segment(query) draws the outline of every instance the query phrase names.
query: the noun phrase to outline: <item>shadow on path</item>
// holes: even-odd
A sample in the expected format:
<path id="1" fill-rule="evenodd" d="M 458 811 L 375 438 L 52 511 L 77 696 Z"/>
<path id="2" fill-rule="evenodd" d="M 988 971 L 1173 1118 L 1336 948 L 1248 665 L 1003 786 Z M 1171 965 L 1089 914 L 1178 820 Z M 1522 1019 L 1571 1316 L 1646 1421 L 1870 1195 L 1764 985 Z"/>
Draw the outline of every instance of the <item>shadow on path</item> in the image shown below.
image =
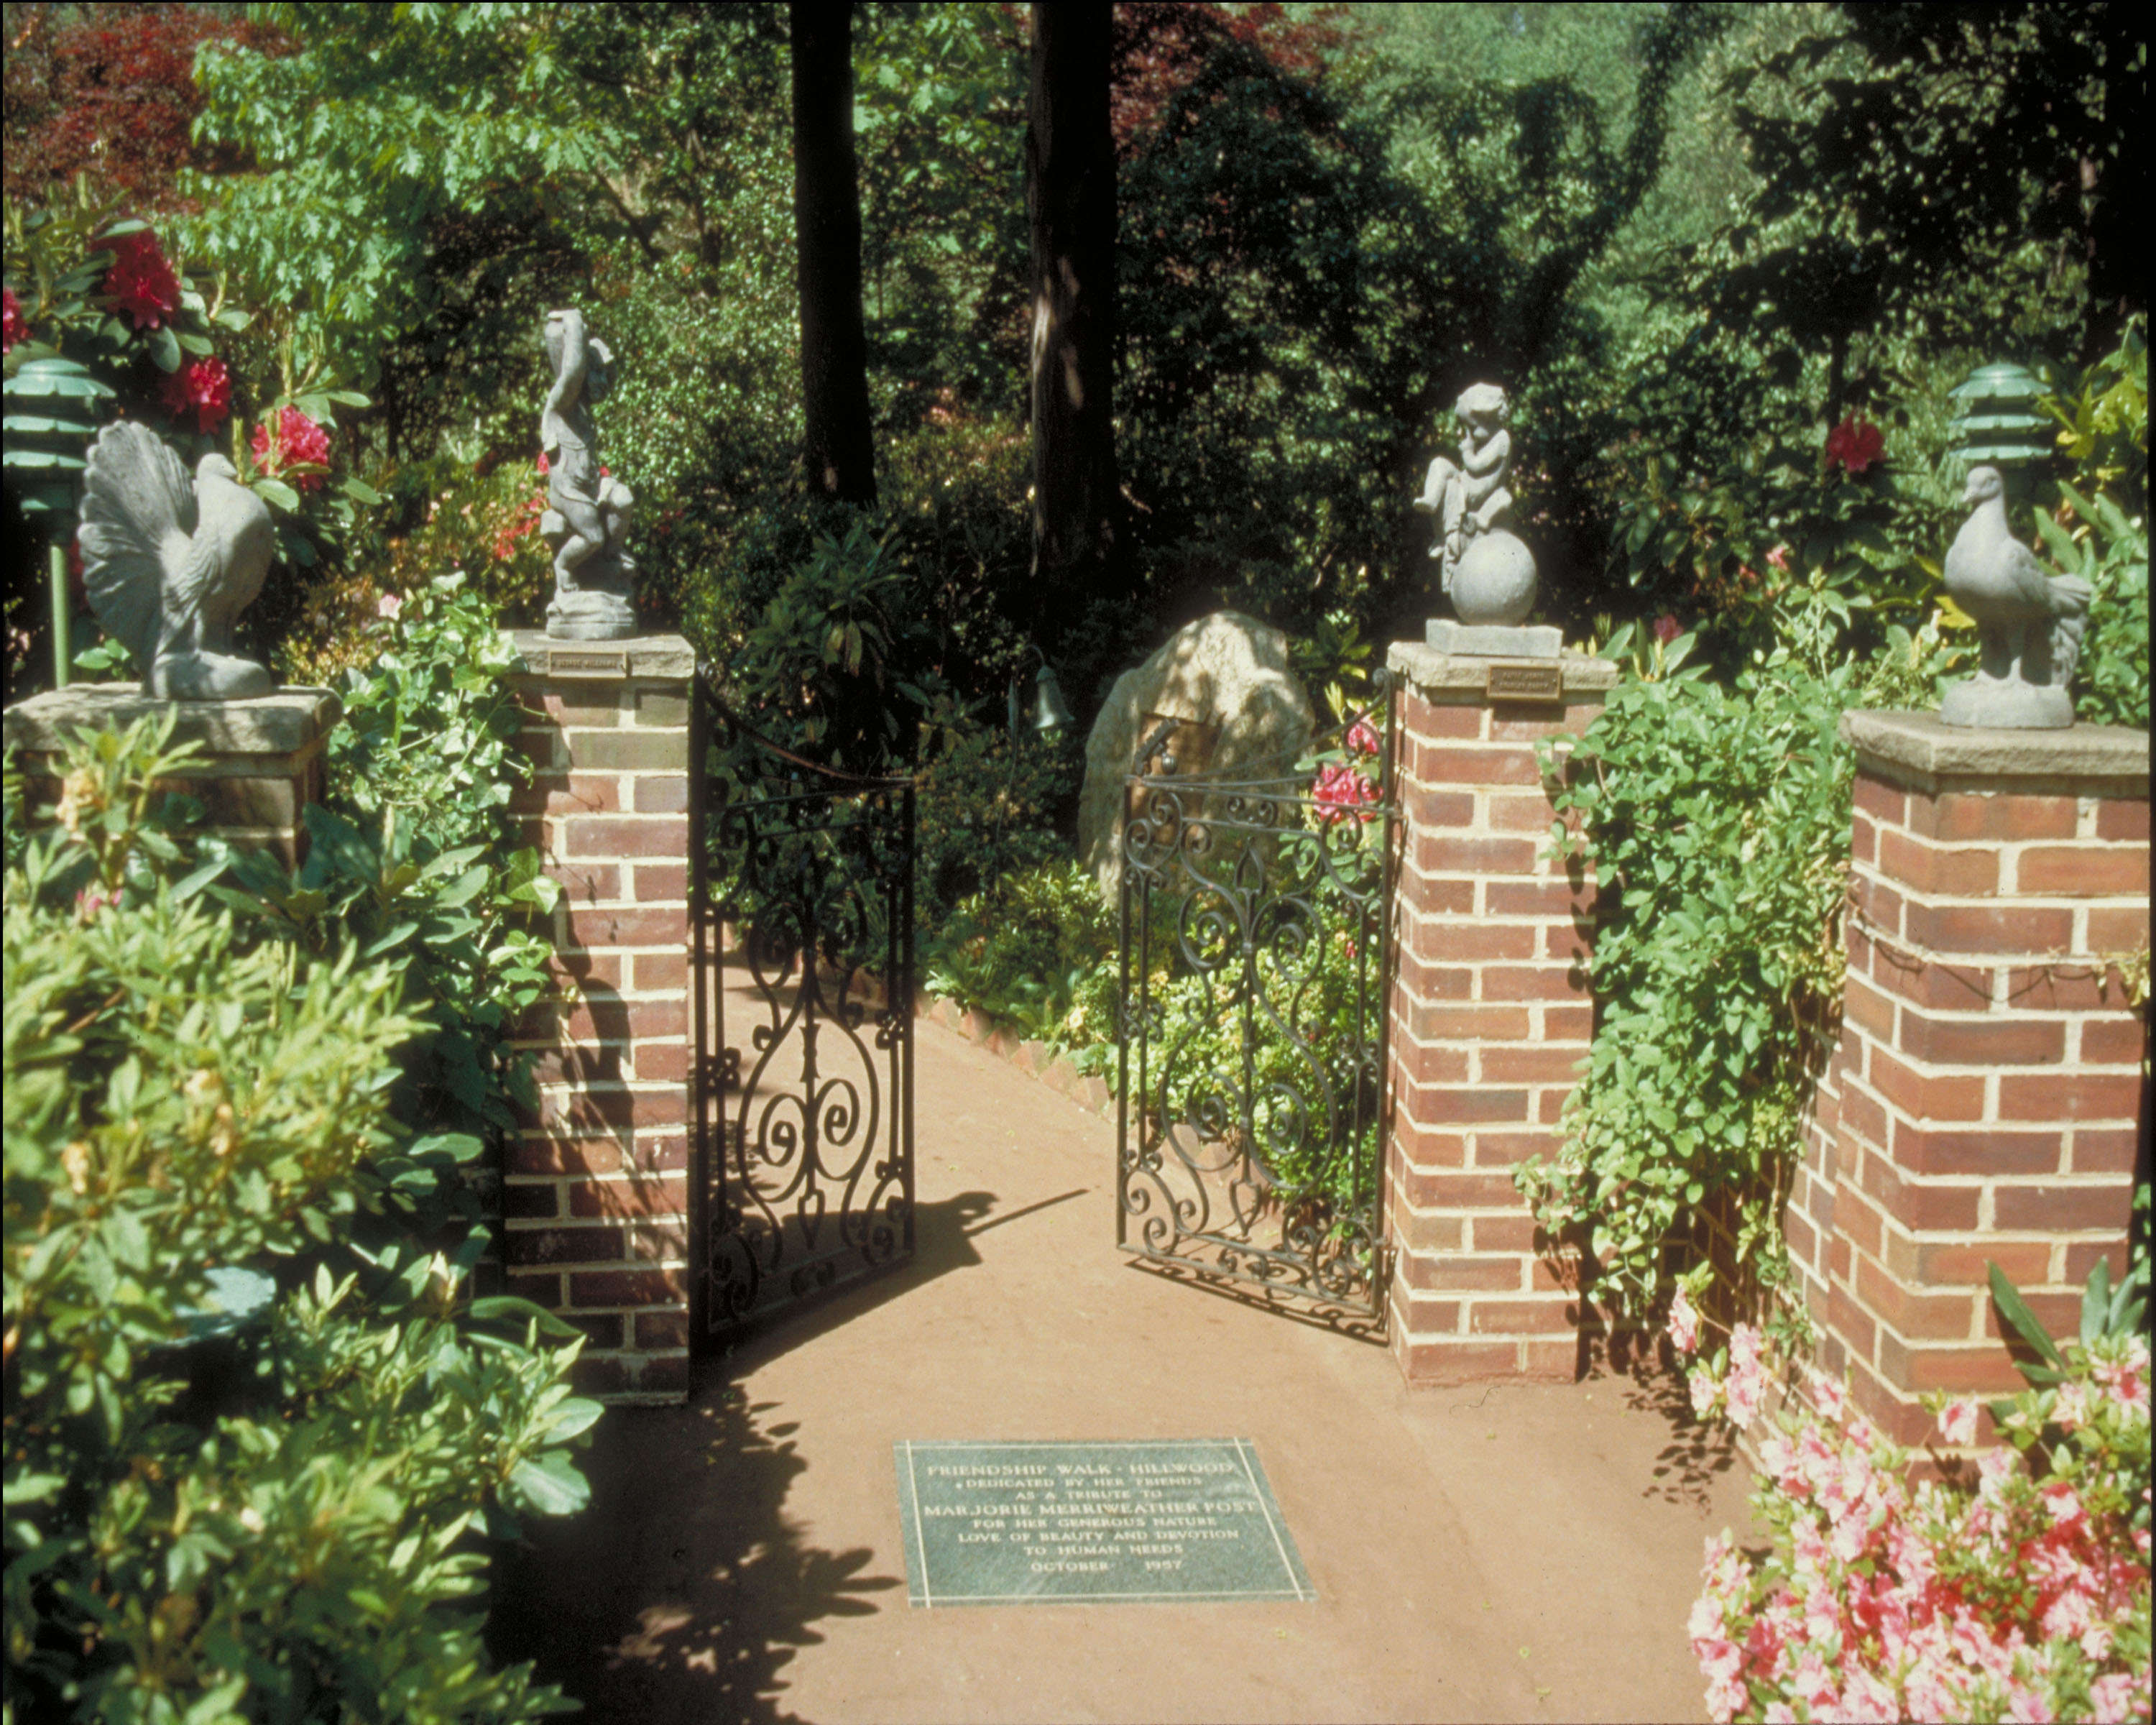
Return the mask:
<path id="1" fill-rule="evenodd" d="M 1693 1411 L 1686 1373 L 1666 1368 L 1624 1377 L 1623 1397 L 1632 1409 L 1657 1415 L 1668 1425 L 1669 1435 L 1651 1469 L 1651 1482 L 1642 1488 L 1641 1496 L 1671 1502 L 1704 1507 L 1712 1499 L 1716 1479 L 1730 1472 L 1738 1461 L 1735 1442 L 1725 1426 L 1702 1422 Z"/>
<path id="2" fill-rule="evenodd" d="M 825 1550 L 807 1542 L 785 1510 L 789 1491 L 809 1464 L 796 1450 L 796 1426 L 778 1402 L 752 1402 L 732 1378 L 932 1280 L 980 1265 L 973 1235 L 1083 1195 L 1085 1187 L 997 1215 L 995 1194 L 974 1189 L 917 1209 L 916 1256 L 907 1266 L 795 1312 L 706 1368 L 686 1408 L 609 1409 L 583 1464 L 594 1495 L 588 1509 L 570 1522 L 531 1522 L 526 1544 L 504 1549 L 497 1561 L 487 1638 L 498 1661 L 536 1661 L 538 1674 L 583 1702 L 587 1720 L 654 1725 L 793 1724 L 788 1669 L 799 1650 L 824 1641 L 819 1623 L 877 1612 L 886 1593 L 903 1597 L 904 1576 L 874 1573 L 870 1549 Z"/>

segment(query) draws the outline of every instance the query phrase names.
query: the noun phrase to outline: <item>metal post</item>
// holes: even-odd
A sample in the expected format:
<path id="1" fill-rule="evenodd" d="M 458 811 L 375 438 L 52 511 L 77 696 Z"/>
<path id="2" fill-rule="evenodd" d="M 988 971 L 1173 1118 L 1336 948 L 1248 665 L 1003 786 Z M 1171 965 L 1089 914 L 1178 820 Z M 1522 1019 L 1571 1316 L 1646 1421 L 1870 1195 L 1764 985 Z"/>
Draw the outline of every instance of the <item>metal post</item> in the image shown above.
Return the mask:
<path id="1" fill-rule="evenodd" d="M 66 548 L 57 541 L 49 547 L 49 562 L 55 688 L 69 685 L 72 660 Z M 146 677 L 149 667 L 142 669 Z"/>

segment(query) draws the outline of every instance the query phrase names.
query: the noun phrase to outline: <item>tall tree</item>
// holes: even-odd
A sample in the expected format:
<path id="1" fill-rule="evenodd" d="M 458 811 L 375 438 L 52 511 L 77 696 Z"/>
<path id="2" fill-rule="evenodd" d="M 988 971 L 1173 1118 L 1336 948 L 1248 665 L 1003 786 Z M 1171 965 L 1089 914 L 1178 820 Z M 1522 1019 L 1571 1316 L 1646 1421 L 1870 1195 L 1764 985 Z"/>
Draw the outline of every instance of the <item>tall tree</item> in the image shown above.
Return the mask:
<path id="1" fill-rule="evenodd" d="M 807 471 L 811 489 L 838 500 L 872 505 L 876 496 L 861 295 L 861 227 L 854 140 L 850 0 L 791 0 L 789 9 L 796 225 Z"/>
<path id="2" fill-rule="evenodd" d="M 1108 116 L 1111 8 L 1090 0 L 1033 5 L 1026 172 L 1033 300 L 1030 368 L 1035 574 L 1051 586 L 1045 599 L 1051 613 L 1070 620 L 1089 597 L 1114 593 L 1124 572 L 1118 542 L 1121 513 L 1111 410 L 1115 330 L 1116 160 Z"/>

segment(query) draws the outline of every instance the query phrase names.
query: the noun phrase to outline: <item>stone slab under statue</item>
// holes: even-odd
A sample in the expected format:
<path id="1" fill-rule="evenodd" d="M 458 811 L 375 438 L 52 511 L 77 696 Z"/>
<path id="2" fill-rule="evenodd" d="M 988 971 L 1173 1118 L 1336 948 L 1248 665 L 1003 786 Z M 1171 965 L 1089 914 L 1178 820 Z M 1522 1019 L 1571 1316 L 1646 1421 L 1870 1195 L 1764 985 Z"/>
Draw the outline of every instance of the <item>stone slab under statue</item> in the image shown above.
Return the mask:
<path id="1" fill-rule="evenodd" d="M 1414 509 L 1435 519 L 1430 557 L 1440 564 L 1441 593 L 1450 600 L 1459 620 L 1432 619 L 1428 626 L 1428 645 L 1460 657 L 1556 658 L 1563 650 L 1562 631 L 1551 626 L 1524 627 L 1538 593 L 1538 573 L 1532 552 L 1513 531 L 1508 398 L 1501 387 L 1474 384 L 1461 393 L 1454 408 L 1462 429 L 1460 458 L 1440 454 L 1432 461 Z"/>
<path id="2" fill-rule="evenodd" d="M 543 341 L 554 377 L 541 415 L 541 443 L 547 464 L 548 507 L 540 518 L 539 536 L 552 548 L 556 593 L 547 608 L 546 633 L 554 639 L 622 640 L 641 634 L 634 604 L 634 564 L 624 547 L 634 493 L 601 467 L 590 405 L 604 399 L 612 388 L 613 358 L 605 343 L 588 333 L 581 311 L 568 308 L 547 313 Z"/>

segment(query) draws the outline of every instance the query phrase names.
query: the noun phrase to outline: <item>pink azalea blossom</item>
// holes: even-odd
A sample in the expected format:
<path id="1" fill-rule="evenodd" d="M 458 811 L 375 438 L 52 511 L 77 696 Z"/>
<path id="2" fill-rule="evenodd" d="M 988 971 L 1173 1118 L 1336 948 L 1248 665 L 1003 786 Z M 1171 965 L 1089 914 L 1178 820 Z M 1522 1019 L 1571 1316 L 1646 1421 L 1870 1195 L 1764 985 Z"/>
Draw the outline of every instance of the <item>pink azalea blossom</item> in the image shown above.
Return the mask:
<path id="1" fill-rule="evenodd" d="M 2089 1424 L 2090 1411 L 2083 1385 L 2070 1381 L 2061 1384 L 2055 1394 L 2053 1417 L 2064 1431 L 2072 1431 Z"/>
<path id="2" fill-rule="evenodd" d="M 1811 1369 L 1807 1375 L 1807 1388 L 1814 1404 L 1824 1419 L 1830 1422 L 1839 1422 L 1843 1419 L 1847 1405 L 1846 1392 L 1839 1381 L 1816 1369 Z"/>
<path id="3" fill-rule="evenodd" d="M 2083 1519 L 2085 1512 L 2080 1499 L 2071 1484 L 2062 1480 L 2052 1480 L 2041 1487 L 2040 1495 L 2056 1526 L 2071 1527 Z"/>
<path id="4" fill-rule="evenodd" d="M 1711 1373 L 1703 1368 L 1689 1374 L 1688 1385 L 1692 1406 L 1697 1415 L 1702 1419 L 1707 1418 L 1718 1404 L 1721 1392 Z"/>
<path id="5" fill-rule="evenodd" d="M 1699 1341 L 1699 1315 L 1691 1303 L 1686 1289 L 1679 1285 L 1671 1302 L 1666 1332 L 1678 1353 L 1689 1355 L 1697 1351 Z"/>
<path id="6" fill-rule="evenodd" d="M 377 602 L 377 616 L 393 622 L 399 617 L 403 603 L 402 597 L 396 594 L 383 594 Z"/>
<path id="7" fill-rule="evenodd" d="M 2115 1673 L 2097 1678 L 2091 1685 L 2091 1700 L 2093 1718 L 2100 1725 L 2121 1725 L 2135 1717 L 2136 1681 L 2130 1673 Z"/>
<path id="8" fill-rule="evenodd" d="M 1803 1702 L 1814 1718 L 1833 1717 L 1837 1710 L 1836 1685 L 1818 1650 L 1807 1648 L 1799 1658 L 1791 1681 L 1798 1699 Z"/>
<path id="9" fill-rule="evenodd" d="M 1948 1401 L 1940 1412 L 1938 1421 L 1941 1435 L 1947 1443 L 1956 1445 L 1972 1444 L 1976 1438 L 1978 1408 L 1974 1398 L 1957 1397 Z"/>

